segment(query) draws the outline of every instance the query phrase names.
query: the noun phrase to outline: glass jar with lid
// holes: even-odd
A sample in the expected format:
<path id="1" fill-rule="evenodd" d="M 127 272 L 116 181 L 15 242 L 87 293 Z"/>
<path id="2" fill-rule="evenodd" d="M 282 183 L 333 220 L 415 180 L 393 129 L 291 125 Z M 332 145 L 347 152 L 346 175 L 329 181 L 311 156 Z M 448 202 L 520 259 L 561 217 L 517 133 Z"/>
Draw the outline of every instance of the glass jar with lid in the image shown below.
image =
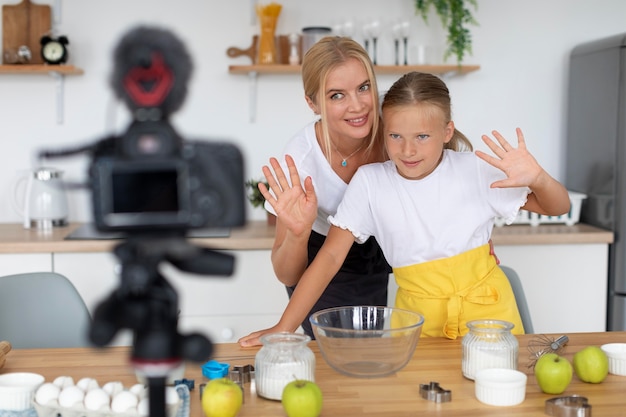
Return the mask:
<path id="1" fill-rule="evenodd" d="M 468 322 L 467 325 L 469 332 L 463 337 L 462 344 L 463 355 L 462 360 L 462 372 L 464 377 L 473 380 L 477 372 L 483 369 L 496 368 L 517 369 L 519 345 L 517 338 L 510 332 L 515 325 L 507 321 L 486 319 L 488 320 L 476 320 Z"/>
<path id="2" fill-rule="evenodd" d="M 260 339 L 263 345 L 256 355 L 255 360 L 255 381 L 257 394 L 262 397 L 274 400 L 281 400 L 283 389 L 288 383 L 297 379 L 314 381 L 315 357 L 308 345 L 311 339 L 308 335 L 282 332 L 264 335 Z"/>

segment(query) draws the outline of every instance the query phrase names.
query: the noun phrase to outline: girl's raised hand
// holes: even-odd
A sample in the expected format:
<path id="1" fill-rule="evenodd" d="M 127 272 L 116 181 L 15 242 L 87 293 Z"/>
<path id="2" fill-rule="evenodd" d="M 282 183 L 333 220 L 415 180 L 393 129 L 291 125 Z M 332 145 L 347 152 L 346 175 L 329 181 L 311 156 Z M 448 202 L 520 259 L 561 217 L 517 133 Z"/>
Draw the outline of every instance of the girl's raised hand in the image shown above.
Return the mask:
<path id="1" fill-rule="evenodd" d="M 294 234 L 308 233 L 311 229 L 317 215 L 317 200 L 311 177 L 305 178 L 303 189 L 300 181 L 300 177 L 293 159 L 289 154 L 285 158 L 289 174 L 290 182 L 287 178 L 280 164 L 276 158 L 270 158 L 271 167 L 265 166 L 261 169 L 272 192 L 266 188 L 264 184 L 259 183 L 259 190 L 274 209 L 278 218 Z"/>
<path id="2" fill-rule="evenodd" d="M 497 157 L 492 156 L 478 150 L 475 152 L 477 156 L 493 166 L 503 171 L 507 176 L 507 178 L 490 184 L 492 188 L 520 187 L 532 187 L 541 176 L 544 171 L 532 155 L 528 152 L 523 134 L 520 128 L 517 128 L 518 147 L 514 148 L 499 132 L 495 131 L 492 132 L 498 143 L 494 142 L 489 136 L 485 135 L 482 136 L 483 141 L 493 152 Z"/>

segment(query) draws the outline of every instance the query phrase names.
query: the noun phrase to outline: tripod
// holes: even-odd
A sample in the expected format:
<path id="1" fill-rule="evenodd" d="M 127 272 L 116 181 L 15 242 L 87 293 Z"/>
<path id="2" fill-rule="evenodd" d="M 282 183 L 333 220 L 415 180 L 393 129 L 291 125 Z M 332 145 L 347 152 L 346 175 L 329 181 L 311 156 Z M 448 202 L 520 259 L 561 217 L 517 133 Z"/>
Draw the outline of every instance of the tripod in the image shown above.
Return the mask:
<path id="1" fill-rule="evenodd" d="M 121 281 L 119 286 L 103 301 L 96 307 L 89 336 L 94 345 L 102 347 L 108 344 L 120 329 L 130 329 L 133 333 L 133 345 L 131 361 L 134 368 L 146 376 L 148 383 L 150 417 L 165 417 L 165 391 L 166 377 L 186 359 L 198 362 L 206 361 L 211 355 L 213 348 L 209 339 L 198 333 L 183 335 L 178 332 L 178 296 L 175 290 L 159 271 L 159 265 L 163 262 L 169 262 L 180 270 L 196 274 L 230 276 L 234 268 L 234 256 L 191 245 L 182 235 L 142 234 L 138 236 L 131 236 L 124 242 L 115 247 L 114 253 L 121 263 Z"/>

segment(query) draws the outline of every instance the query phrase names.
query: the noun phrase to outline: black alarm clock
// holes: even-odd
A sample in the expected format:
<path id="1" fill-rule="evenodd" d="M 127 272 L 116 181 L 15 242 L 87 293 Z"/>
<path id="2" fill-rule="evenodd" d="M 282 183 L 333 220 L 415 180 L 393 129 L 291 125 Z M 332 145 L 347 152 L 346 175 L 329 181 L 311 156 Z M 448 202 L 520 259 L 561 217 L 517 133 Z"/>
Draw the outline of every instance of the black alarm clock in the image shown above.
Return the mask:
<path id="1" fill-rule="evenodd" d="M 41 56 L 46 63 L 56 65 L 61 64 L 66 62 L 68 58 L 68 51 L 67 46 L 69 43 L 67 36 L 60 36 L 56 38 L 47 35 L 42 37 L 40 41 L 41 47 Z"/>

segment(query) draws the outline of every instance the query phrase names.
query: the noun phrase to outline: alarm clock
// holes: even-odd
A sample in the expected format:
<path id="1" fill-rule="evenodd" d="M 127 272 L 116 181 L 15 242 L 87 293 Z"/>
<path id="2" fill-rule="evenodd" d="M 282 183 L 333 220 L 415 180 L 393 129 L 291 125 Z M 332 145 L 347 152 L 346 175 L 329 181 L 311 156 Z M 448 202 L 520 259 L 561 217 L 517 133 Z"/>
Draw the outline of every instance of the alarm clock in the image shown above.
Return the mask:
<path id="1" fill-rule="evenodd" d="M 41 56 L 46 63 L 55 65 L 65 63 L 68 57 L 68 51 L 67 46 L 69 42 L 66 36 L 59 36 L 57 39 L 47 35 L 42 37 L 40 41 L 41 47 Z"/>

